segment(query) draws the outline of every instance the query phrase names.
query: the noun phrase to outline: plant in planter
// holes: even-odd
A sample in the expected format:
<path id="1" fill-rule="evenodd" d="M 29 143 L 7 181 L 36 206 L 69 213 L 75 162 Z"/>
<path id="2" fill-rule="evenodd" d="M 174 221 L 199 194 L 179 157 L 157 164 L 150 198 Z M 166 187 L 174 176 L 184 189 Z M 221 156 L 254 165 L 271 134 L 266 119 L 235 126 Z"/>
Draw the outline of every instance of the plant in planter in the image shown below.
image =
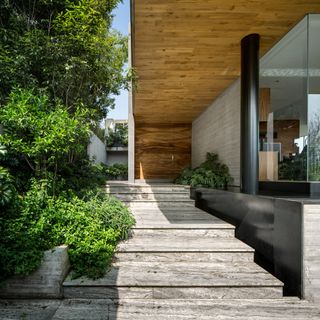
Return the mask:
<path id="1" fill-rule="evenodd" d="M 178 184 L 189 185 L 193 187 L 222 188 L 227 188 L 228 184 L 232 181 L 232 177 L 230 175 L 228 167 L 224 164 L 219 161 L 217 154 L 213 153 L 207 153 L 206 157 L 206 161 L 198 167 L 194 169 L 189 167 L 184 169 L 177 179 L 174 182 Z"/>

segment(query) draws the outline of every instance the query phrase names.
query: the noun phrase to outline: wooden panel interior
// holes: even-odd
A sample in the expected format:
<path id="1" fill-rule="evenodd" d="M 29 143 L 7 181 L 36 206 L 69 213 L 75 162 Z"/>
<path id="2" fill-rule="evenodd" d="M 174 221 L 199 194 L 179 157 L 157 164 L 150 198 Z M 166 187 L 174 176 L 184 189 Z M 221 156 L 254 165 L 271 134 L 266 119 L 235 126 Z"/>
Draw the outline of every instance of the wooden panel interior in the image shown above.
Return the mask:
<path id="1" fill-rule="evenodd" d="M 136 179 L 171 179 L 177 176 L 185 166 L 190 165 L 191 159 L 191 124 L 152 124 L 141 126 L 137 125 L 135 135 L 136 141 L 135 148 L 136 152 L 135 167 L 135 175 Z"/>
<path id="2" fill-rule="evenodd" d="M 274 132 L 276 136 L 275 136 L 273 142 L 281 142 L 281 151 L 282 157 L 289 157 L 289 155 L 293 153 L 297 153 L 297 148 L 293 140 L 299 138 L 299 128 L 300 130 L 299 120 L 275 120 L 273 123 Z M 267 122 L 260 122 L 260 137 L 267 132 Z"/>

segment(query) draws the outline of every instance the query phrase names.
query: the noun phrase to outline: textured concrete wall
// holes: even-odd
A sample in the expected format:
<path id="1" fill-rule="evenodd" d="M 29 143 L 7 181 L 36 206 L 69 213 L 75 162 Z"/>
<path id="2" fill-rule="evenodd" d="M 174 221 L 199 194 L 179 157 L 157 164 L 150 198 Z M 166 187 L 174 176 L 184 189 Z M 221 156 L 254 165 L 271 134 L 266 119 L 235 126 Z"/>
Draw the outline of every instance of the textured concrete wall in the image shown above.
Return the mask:
<path id="1" fill-rule="evenodd" d="M 320 205 L 304 205 L 303 220 L 303 294 L 304 298 L 310 301 L 316 302 L 320 302 L 320 245 L 319 247 L 320 239 Z"/>
<path id="2" fill-rule="evenodd" d="M 106 164 L 107 162 L 106 146 L 105 145 L 94 133 L 90 138 L 90 142 L 87 148 L 87 152 L 90 158 L 94 160 L 95 163 L 102 163 Z"/>
<path id="3" fill-rule="evenodd" d="M 229 167 L 231 175 L 234 179 L 233 185 L 240 186 L 240 81 L 239 79 L 229 87 L 193 122 L 192 129 L 192 166 L 195 167 L 202 163 L 205 159 L 207 152 L 213 152 L 218 154 L 220 159 Z"/>
<path id="4" fill-rule="evenodd" d="M 5 281 L 0 288 L 0 298 L 6 298 L 61 298 L 63 294 L 62 289 L 62 284 L 70 268 L 70 264 L 67 251 L 69 247 L 62 245 L 53 249 L 45 251 L 43 259 L 40 267 L 28 276 L 15 277 Z"/>
<path id="5" fill-rule="evenodd" d="M 127 150 L 125 151 L 108 151 L 107 154 L 107 165 L 112 165 L 117 163 L 117 164 L 121 163 L 122 164 L 128 164 L 128 152 Z"/>

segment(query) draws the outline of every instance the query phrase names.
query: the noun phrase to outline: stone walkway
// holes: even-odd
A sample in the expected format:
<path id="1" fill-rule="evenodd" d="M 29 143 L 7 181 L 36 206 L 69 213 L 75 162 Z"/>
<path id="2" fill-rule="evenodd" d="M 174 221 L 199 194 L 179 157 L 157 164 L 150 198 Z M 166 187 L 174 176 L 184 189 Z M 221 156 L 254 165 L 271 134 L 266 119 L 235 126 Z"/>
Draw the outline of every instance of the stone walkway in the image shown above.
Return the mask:
<path id="1" fill-rule="evenodd" d="M 194 207 L 194 202 L 190 200 L 188 188 L 172 185 L 134 185 L 115 183 L 107 186 L 107 191 L 125 202 L 132 210 L 137 222 L 130 239 L 119 245 L 112 267 L 102 279 L 90 280 L 83 278 L 72 280 L 69 276 L 64 283 L 64 300 L 59 301 L 55 300 L 24 300 L 0 301 L 0 319 L 52 319 L 56 320 L 69 319 L 106 319 L 130 319 L 135 320 L 154 319 L 271 319 L 320 319 L 320 307 L 295 298 L 282 296 L 282 283 L 253 262 L 254 250 L 234 237 L 234 227 Z"/>

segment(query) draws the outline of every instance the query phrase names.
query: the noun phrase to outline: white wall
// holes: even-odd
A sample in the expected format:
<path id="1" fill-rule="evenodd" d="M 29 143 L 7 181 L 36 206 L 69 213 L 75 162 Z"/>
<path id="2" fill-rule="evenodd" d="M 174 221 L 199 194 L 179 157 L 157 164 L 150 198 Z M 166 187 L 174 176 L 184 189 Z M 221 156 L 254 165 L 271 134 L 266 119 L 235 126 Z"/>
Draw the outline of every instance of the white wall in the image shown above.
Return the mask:
<path id="1" fill-rule="evenodd" d="M 238 79 L 219 96 L 198 118 L 193 121 L 192 128 L 192 168 L 200 165 L 205 159 L 207 152 L 213 152 L 218 154 L 221 161 L 228 165 L 231 174 L 234 179 L 232 185 L 240 186 L 240 79 Z"/>
<path id="2" fill-rule="evenodd" d="M 90 141 L 87 148 L 87 153 L 92 160 L 96 163 L 102 163 L 107 164 L 107 158 L 106 147 L 104 143 L 94 134 L 90 137 Z"/>

